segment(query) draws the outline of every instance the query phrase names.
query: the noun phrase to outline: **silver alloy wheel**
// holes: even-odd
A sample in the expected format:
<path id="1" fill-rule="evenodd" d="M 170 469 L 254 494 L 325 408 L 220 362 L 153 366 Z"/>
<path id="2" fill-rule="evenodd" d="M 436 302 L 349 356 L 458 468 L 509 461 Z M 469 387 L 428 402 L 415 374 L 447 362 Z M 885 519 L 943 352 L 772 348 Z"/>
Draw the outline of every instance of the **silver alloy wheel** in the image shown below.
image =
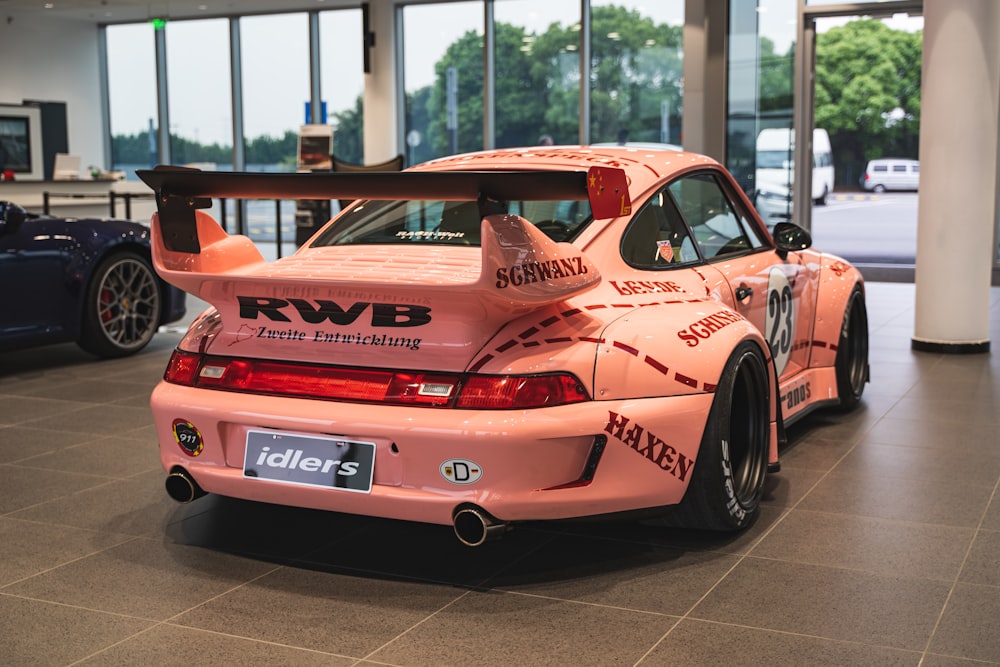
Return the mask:
<path id="1" fill-rule="evenodd" d="M 134 253 L 126 252 L 105 259 L 97 269 L 87 293 L 80 344 L 85 349 L 101 357 L 122 356 L 136 352 L 149 343 L 159 326 L 162 309 L 161 295 L 156 277 L 148 260 Z"/>

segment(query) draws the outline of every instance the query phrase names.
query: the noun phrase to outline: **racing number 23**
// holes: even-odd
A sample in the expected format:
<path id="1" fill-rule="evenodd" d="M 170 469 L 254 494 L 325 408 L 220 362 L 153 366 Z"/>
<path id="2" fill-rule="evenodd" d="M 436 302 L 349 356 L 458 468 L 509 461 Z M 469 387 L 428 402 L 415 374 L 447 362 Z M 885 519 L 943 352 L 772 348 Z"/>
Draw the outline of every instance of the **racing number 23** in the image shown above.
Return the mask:
<path id="1" fill-rule="evenodd" d="M 787 278 L 780 268 L 774 267 L 769 274 L 766 325 L 766 335 L 771 348 L 778 375 L 782 373 L 788 361 L 794 336 L 795 312 L 795 305 L 791 287 Z"/>

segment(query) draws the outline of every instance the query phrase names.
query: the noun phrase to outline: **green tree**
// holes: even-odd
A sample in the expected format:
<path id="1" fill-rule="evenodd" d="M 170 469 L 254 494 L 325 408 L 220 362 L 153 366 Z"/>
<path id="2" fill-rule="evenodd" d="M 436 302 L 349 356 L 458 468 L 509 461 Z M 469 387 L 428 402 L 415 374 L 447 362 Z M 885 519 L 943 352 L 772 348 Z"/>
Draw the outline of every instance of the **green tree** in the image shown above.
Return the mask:
<path id="1" fill-rule="evenodd" d="M 661 141 L 660 126 L 661 111 L 665 103 L 672 117 L 679 117 L 681 98 L 682 59 L 681 54 L 682 30 L 681 26 L 658 25 L 650 18 L 642 16 L 638 11 L 616 6 L 601 6 L 592 9 L 591 114 L 591 139 L 596 143 L 616 140 L 619 130 L 626 130 L 631 141 Z M 676 121 L 670 125 L 678 126 Z"/>
<path id="2" fill-rule="evenodd" d="M 917 139 L 919 132 L 922 34 L 891 29 L 879 20 L 859 19 L 818 35 L 816 49 L 815 126 L 827 129 L 831 136 L 837 165 L 850 181 L 854 182 L 866 160 L 884 156 L 917 157 Z"/>
<path id="3" fill-rule="evenodd" d="M 333 153 L 340 160 L 360 164 L 364 163 L 363 134 L 363 95 L 358 95 L 354 107 L 340 112 L 332 113 L 334 120 Z"/>

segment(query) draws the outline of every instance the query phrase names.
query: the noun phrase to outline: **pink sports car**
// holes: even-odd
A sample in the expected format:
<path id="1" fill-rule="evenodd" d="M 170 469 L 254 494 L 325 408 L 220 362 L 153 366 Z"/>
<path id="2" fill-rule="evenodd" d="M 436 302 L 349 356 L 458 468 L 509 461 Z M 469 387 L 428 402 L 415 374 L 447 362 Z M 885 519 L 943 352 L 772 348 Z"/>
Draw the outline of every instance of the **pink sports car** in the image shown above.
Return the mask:
<path id="1" fill-rule="evenodd" d="M 473 547 L 501 534 L 513 522 L 656 511 L 677 525 L 731 531 L 747 526 L 758 510 L 764 477 L 776 469 L 785 426 L 816 408 L 856 406 L 868 380 L 868 330 L 862 276 L 843 259 L 812 250 L 808 232 L 785 222 L 770 233 L 725 167 L 693 153 L 610 147 L 541 147 L 490 151 L 447 157 L 398 173 L 296 174 L 208 173 L 164 167 L 139 174 L 159 195 L 152 227 L 154 265 L 164 279 L 212 304 L 181 340 L 151 398 L 168 494 L 182 503 L 212 493 L 264 502 L 453 526 L 460 541 Z M 227 234 L 203 209 L 211 197 L 357 199 L 291 256 L 268 263 L 247 237 Z"/>

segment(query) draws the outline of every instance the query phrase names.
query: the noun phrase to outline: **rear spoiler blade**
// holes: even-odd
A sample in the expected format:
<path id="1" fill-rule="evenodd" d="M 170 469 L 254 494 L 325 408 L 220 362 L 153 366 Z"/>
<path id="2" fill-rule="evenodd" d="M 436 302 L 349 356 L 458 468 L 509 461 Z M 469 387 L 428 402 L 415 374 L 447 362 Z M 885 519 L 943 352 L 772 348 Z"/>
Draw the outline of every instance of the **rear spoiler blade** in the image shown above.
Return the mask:
<path id="1" fill-rule="evenodd" d="M 481 217 L 500 212 L 490 203 L 513 200 L 588 200 L 594 217 L 600 219 L 616 217 L 632 212 L 625 171 L 614 167 L 594 166 L 585 171 L 482 171 L 347 173 L 281 173 L 207 172 L 183 167 L 161 166 L 151 170 L 137 170 L 137 175 L 155 191 L 164 243 L 168 250 L 198 254 L 201 250 L 195 219 L 195 209 L 211 207 L 210 198 L 268 199 L 393 199 L 479 201 Z"/>

